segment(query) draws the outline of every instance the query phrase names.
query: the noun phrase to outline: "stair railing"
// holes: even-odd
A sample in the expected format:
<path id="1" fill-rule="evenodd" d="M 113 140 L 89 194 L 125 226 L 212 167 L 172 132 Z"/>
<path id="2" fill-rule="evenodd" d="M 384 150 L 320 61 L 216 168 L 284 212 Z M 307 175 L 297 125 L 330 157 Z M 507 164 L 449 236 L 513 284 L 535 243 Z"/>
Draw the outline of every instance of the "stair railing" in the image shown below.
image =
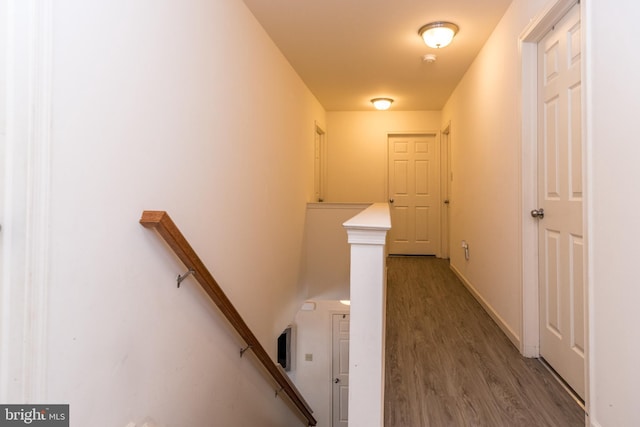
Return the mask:
<path id="1" fill-rule="evenodd" d="M 276 396 L 284 393 L 308 422 L 308 426 L 315 426 L 317 422 L 313 416 L 312 411 L 300 392 L 290 380 L 282 368 L 273 361 L 223 291 L 186 239 L 169 216 L 165 211 L 143 211 L 140 222 L 144 227 L 155 229 L 189 270 L 187 274 L 193 274 L 195 279 L 209 296 L 246 344 L 245 348 L 240 350 L 240 355 L 250 349 L 262 365 L 280 388 L 276 392 Z M 186 276 L 178 276 L 178 285 Z"/>

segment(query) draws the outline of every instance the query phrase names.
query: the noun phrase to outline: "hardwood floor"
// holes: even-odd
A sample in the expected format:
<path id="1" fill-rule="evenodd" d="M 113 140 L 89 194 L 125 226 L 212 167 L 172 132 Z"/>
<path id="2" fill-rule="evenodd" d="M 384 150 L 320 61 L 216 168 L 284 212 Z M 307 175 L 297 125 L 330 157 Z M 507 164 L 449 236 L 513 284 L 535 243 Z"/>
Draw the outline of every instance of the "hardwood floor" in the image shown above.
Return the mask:
<path id="1" fill-rule="evenodd" d="M 503 333 L 460 282 L 449 268 L 448 261 L 429 257 L 390 257 L 388 263 L 385 411 L 385 427 L 511 426 L 560 427 L 584 426 L 584 412 L 538 360 L 523 358 Z"/>

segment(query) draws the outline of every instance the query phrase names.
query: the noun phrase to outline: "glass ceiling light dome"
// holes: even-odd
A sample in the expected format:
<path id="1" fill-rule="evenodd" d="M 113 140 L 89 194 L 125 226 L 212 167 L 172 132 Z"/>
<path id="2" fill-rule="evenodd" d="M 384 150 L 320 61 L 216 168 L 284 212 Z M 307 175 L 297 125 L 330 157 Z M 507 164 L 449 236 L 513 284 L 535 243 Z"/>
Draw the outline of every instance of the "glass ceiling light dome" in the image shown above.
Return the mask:
<path id="1" fill-rule="evenodd" d="M 433 22 L 425 25 L 419 29 L 418 33 L 423 39 L 426 45 L 432 48 L 443 48 L 450 44 L 459 29 L 457 25 L 449 22 L 439 21 L 437 22 Z"/>
<path id="2" fill-rule="evenodd" d="M 389 98 L 373 98 L 375 99 L 371 99 L 371 102 L 377 110 L 385 110 L 389 109 L 393 101 L 393 99 Z"/>

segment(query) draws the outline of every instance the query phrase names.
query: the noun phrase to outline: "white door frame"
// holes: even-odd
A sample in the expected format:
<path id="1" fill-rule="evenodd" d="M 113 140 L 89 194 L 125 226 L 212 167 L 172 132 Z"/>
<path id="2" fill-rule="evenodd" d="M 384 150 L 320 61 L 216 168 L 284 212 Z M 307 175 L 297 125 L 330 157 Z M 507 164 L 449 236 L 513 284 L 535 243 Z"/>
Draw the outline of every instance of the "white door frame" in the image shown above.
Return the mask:
<path id="1" fill-rule="evenodd" d="M 314 128 L 314 198 L 313 202 L 323 202 L 326 195 L 326 164 L 327 162 L 326 133 L 322 127 L 316 121 Z"/>
<path id="2" fill-rule="evenodd" d="M 3 314 L 0 331 L 0 401 L 15 403 L 37 403 L 45 400 L 47 389 L 48 295 L 51 248 L 49 239 L 51 210 L 50 203 L 50 177 L 51 163 L 53 72 L 52 60 L 53 32 L 53 0 L 11 1 L 0 3 L 0 16 L 9 27 L 0 38 L 0 65 L 4 79 L 0 80 L 3 87 L 0 91 L 6 95 L 6 103 L 0 110 L 0 140 L 3 144 L 2 184 L 0 218 L 2 228 L 0 244 L 0 310 Z"/>
<path id="3" fill-rule="evenodd" d="M 440 177 L 440 185 L 441 189 L 440 196 L 441 202 L 440 207 L 441 231 L 440 229 L 441 245 L 441 252 L 440 256 L 445 259 L 450 259 L 450 220 L 451 178 L 451 124 L 450 120 L 440 133 L 440 158 L 441 162 Z"/>
<path id="4" fill-rule="evenodd" d="M 521 79 L 522 113 L 521 135 L 522 139 L 521 154 L 522 203 L 521 207 L 522 237 L 522 320 L 520 346 L 521 353 L 527 357 L 539 357 L 539 343 L 538 254 L 538 223 L 531 218 L 530 211 L 538 204 L 537 191 L 537 44 L 543 37 L 579 0 L 556 0 L 549 3 L 529 24 L 520 35 L 519 41 L 522 69 Z M 587 297 L 586 312 L 586 335 L 585 364 L 589 367 L 589 345 L 590 303 Z M 582 97 L 583 141 L 587 138 L 587 95 Z M 589 406 L 589 368 L 586 374 L 585 382 L 587 413 Z M 583 228 L 588 231 L 587 203 L 583 203 Z M 588 255 L 585 259 L 585 289 L 589 289 Z M 583 152 L 584 175 L 583 180 L 587 181 L 587 170 L 586 148 Z M 585 9 L 581 6 L 581 18 L 583 33 L 586 26 Z M 586 69 L 587 60 L 582 59 L 583 82 L 587 77 Z M 586 37 L 582 37 L 582 53 L 586 52 L 585 44 Z M 583 181 L 583 187 L 588 192 L 587 182 Z M 588 245 L 588 236 L 585 231 L 585 244 Z"/>

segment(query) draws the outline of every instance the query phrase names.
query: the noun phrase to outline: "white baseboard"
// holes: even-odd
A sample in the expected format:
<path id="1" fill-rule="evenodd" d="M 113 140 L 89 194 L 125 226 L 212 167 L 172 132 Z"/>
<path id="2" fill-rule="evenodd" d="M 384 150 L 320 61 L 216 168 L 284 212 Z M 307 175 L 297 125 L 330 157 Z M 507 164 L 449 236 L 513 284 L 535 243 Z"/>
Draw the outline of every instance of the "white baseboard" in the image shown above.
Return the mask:
<path id="1" fill-rule="evenodd" d="M 475 288 L 457 268 L 450 264 L 450 268 L 468 290 L 505 334 L 517 349 L 520 351 L 521 345 L 520 340 L 517 333 L 514 332 L 502 318 L 493 308 L 480 294 Z"/>

